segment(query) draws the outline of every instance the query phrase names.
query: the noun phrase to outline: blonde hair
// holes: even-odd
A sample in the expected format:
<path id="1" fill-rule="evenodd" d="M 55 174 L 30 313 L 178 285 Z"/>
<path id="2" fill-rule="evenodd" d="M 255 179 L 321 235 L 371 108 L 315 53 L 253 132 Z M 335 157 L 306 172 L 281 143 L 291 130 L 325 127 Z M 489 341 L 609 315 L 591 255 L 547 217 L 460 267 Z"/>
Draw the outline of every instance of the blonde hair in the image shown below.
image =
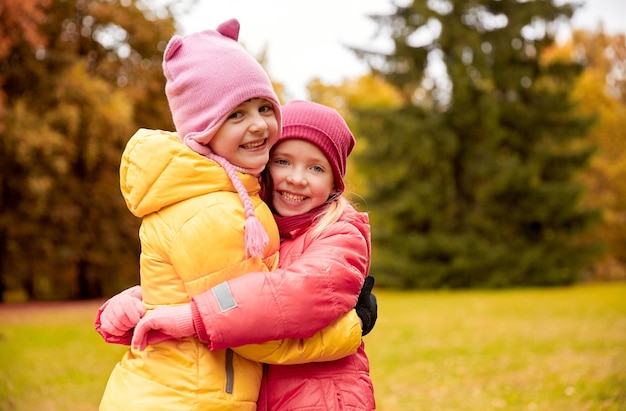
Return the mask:
<path id="1" fill-rule="evenodd" d="M 319 214 L 314 218 L 315 224 L 311 233 L 312 237 L 315 238 L 319 236 L 325 229 L 340 219 L 347 204 L 349 204 L 348 200 L 342 195 L 340 195 L 332 200 L 326 209 Z"/>

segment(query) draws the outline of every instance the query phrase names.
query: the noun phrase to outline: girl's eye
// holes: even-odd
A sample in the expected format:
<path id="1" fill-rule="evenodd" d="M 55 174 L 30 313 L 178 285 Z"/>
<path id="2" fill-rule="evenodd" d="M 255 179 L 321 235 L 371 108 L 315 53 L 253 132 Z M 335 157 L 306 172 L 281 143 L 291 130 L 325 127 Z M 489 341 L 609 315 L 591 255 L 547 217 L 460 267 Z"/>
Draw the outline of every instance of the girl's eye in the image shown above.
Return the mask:
<path id="1" fill-rule="evenodd" d="M 272 161 L 276 164 L 283 165 L 287 165 L 289 164 L 287 160 L 279 158 L 276 159 Z"/>
<path id="2" fill-rule="evenodd" d="M 273 106 L 270 104 L 266 105 L 265 105 L 259 108 L 259 112 L 264 113 L 273 111 Z"/>
<path id="3" fill-rule="evenodd" d="M 326 170 L 321 166 L 316 165 L 311 167 L 314 172 L 318 173 L 322 173 Z"/>
<path id="4" fill-rule="evenodd" d="M 236 119 L 240 118 L 243 114 L 241 112 L 237 111 L 232 113 L 228 116 L 228 119 Z"/>

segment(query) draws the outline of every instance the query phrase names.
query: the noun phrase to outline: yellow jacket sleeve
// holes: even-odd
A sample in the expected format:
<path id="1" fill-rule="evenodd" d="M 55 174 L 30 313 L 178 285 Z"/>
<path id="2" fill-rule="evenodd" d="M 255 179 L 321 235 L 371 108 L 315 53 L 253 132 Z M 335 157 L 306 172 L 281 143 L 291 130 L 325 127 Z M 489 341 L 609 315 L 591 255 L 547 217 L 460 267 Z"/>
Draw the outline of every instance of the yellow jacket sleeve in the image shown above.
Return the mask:
<path id="1" fill-rule="evenodd" d="M 360 320 L 355 310 L 352 310 L 310 338 L 302 339 L 286 339 L 266 342 L 261 344 L 252 344 L 231 348 L 238 354 L 248 359 L 269 364 L 299 364 L 313 362 L 333 361 L 356 353 L 361 343 L 362 333 Z"/>

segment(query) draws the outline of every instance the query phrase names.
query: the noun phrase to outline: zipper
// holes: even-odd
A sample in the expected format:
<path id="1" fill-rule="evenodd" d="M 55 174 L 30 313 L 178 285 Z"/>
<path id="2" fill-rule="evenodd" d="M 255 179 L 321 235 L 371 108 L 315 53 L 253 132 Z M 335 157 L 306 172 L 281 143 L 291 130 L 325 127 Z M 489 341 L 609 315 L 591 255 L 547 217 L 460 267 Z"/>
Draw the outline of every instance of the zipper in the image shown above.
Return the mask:
<path id="1" fill-rule="evenodd" d="M 225 356 L 225 367 L 226 379 L 225 392 L 229 394 L 233 394 L 234 378 L 234 373 L 233 358 L 234 352 L 229 348 L 227 348 Z"/>

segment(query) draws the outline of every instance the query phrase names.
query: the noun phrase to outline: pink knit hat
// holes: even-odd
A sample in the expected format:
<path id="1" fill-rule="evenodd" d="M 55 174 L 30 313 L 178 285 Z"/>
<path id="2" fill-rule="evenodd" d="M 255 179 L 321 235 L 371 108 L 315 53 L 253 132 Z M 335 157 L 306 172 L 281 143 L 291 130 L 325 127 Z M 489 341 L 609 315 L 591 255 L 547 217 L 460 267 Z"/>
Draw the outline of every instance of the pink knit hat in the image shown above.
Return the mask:
<path id="1" fill-rule="evenodd" d="M 238 42 L 240 23 L 235 19 L 231 19 L 218 26 L 217 30 L 208 30 L 184 36 L 174 35 L 164 51 L 163 68 L 166 79 L 165 90 L 177 133 L 186 145 L 200 154 L 206 155 L 211 152 L 207 146 L 232 110 L 243 102 L 253 98 L 264 98 L 272 102 L 280 131 L 281 121 L 280 104 L 267 74 L 263 68 Z"/>
<path id="2" fill-rule="evenodd" d="M 253 98 L 264 98 L 272 102 L 279 129 L 281 125 L 281 108 L 268 75 L 259 63 L 237 42 L 240 26 L 235 18 L 222 23 L 216 30 L 207 30 L 182 37 L 178 35 L 173 36 L 164 51 L 163 68 L 166 79 L 165 91 L 179 138 L 192 150 L 215 161 L 223 167 L 237 191 L 245 209 L 246 219 L 244 227 L 246 252 L 249 257 L 262 256 L 269 239 L 268 235 L 263 226 L 254 214 L 254 208 L 247 191 L 231 163 L 212 152 L 208 145 L 233 109 L 242 103 Z M 251 170 L 238 169 L 244 173 Z"/>
<path id="3" fill-rule="evenodd" d="M 340 193 L 345 190 L 344 179 L 346 168 L 347 158 L 351 152 L 356 142 L 354 137 L 342 116 L 334 109 L 314 102 L 295 100 L 283 106 L 282 110 L 283 120 L 282 134 L 275 146 L 286 140 L 295 139 L 307 141 L 318 147 L 324 154 L 331 164 L 334 178 L 335 189 Z"/>

